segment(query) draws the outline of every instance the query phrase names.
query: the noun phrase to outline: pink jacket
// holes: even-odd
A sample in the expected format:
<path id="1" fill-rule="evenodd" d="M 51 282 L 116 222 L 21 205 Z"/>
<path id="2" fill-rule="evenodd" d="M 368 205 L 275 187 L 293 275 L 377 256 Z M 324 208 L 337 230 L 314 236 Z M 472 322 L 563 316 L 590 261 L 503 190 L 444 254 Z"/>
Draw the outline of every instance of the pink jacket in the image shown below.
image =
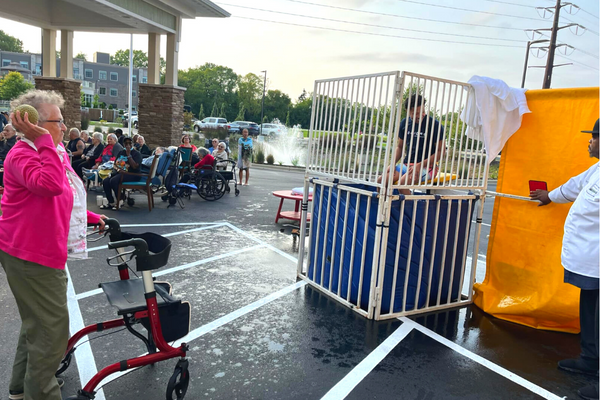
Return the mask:
<path id="1" fill-rule="evenodd" d="M 34 143 L 38 150 L 37 152 L 28 144 L 23 141 L 18 141 L 8 154 L 4 163 L 4 192 L 1 203 L 2 215 L 0 219 L 0 249 L 17 258 L 57 269 L 64 269 L 67 258 L 67 242 L 73 199 L 73 193 L 65 173 L 65 168 L 72 170 L 68 158 L 61 162 L 51 136 L 47 134 L 36 139 Z M 88 223 L 95 223 L 99 222 L 99 215 L 88 212 Z"/>

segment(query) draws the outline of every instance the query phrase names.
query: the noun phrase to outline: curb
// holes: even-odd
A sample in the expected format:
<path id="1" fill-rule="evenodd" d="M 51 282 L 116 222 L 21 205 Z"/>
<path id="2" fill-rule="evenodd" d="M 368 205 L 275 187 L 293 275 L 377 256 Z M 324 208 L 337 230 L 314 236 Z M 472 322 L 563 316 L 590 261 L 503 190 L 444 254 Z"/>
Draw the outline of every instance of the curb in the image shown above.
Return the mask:
<path id="1" fill-rule="evenodd" d="M 303 167 L 286 166 L 272 165 L 265 164 L 261 165 L 260 164 L 252 163 L 251 166 L 252 168 L 268 170 L 288 171 L 289 172 L 304 173 L 306 169 Z"/>

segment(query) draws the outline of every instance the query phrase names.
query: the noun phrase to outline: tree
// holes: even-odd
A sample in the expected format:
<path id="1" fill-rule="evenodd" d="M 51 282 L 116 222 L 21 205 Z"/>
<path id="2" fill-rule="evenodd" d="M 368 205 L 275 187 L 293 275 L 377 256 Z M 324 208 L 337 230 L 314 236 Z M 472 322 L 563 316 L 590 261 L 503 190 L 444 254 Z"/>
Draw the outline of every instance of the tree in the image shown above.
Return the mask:
<path id="1" fill-rule="evenodd" d="M 110 56 L 110 63 L 116 65 L 125 66 L 129 66 L 129 49 L 120 49 L 115 54 Z M 148 58 L 146 53 L 141 50 L 133 50 L 133 64 L 134 68 L 148 68 Z"/>
<path id="2" fill-rule="evenodd" d="M 85 53 L 81 52 L 80 52 L 73 58 L 83 59 L 81 60 L 87 61 L 87 57 Z"/>
<path id="3" fill-rule="evenodd" d="M 24 79 L 23 75 L 17 72 L 13 71 L 4 76 L 0 81 L 0 100 L 11 100 L 17 97 L 21 94 L 29 90 L 34 88 L 34 85 Z"/>
<path id="4" fill-rule="evenodd" d="M 95 94 L 93 98 L 93 108 L 98 108 L 99 106 L 99 95 L 97 94 Z"/>
<path id="5" fill-rule="evenodd" d="M 246 113 L 246 117 L 248 121 L 260 121 L 261 102 L 263 83 L 260 77 L 252 73 L 249 73 L 240 79 L 237 86 L 237 95 L 239 103 L 244 105 Z"/>
<path id="6" fill-rule="evenodd" d="M 226 113 L 225 107 L 226 107 L 225 103 L 223 103 L 221 107 L 221 109 L 219 113 L 219 117 L 223 118 L 227 118 Z"/>
<path id="7" fill-rule="evenodd" d="M 240 103 L 240 109 L 238 114 L 235 120 L 238 121 L 244 121 L 245 119 L 245 107 L 243 103 Z"/>
<path id="8" fill-rule="evenodd" d="M 202 120 L 206 117 L 205 114 L 203 105 L 201 103 L 200 108 L 198 115 L 198 119 L 200 120 Z"/>
<path id="9" fill-rule="evenodd" d="M 268 119 L 271 120 L 275 118 L 282 119 L 286 114 L 288 109 L 291 105 L 291 100 L 289 96 L 279 90 L 269 90 L 266 95 L 265 98 L 264 115 L 268 116 Z"/>
<path id="10" fill-rule="evenodd" d="M 213 106 L 213 108 L 210 116 L 213 117 L 214 117 L 218 116 L 218 109 L 216 101 Z"/>
<path id="11" fill-rule="evenodd" d="M 285 126 L 289 127 L 290 125 L 290 114 L 289 107 L 287 113 L 286 117 Z"/>
<path id="12" fill-rule="evenodd" d="M 303 102 L 307 97 L 307 93 L 305 89 L 304 88 L 302 93 L 298 98 L 298 102 Z"/>
<path id="13" fill-rule="evenodd" d="M 308 129 L 310 125 L 311 112 L 312 108 L 312 96 L 310 95 L 305 97 L 303 101 L 298 101 L 292 108 L 290 112 L 290 121 L 291 125 L 301 125 L 303 128 Z"/>
<path id="14" fill-rule="evenodd" d="M 23 42 L 17 38 L 9 35 L 4 32 L 0 29 L 0 50 L 20 53 L 24 52 L 23 46 Z"/>

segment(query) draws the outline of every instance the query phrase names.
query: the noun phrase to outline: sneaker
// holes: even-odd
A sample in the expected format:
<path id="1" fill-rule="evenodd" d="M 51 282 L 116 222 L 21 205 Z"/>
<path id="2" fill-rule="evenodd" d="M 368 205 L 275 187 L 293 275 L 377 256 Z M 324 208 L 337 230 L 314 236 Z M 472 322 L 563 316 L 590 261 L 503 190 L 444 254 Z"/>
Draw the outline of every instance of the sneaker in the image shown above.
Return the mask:
<path id="1" fill-rule="evenodd" d="M 581 358 L 576 359 L 568 359 L 562 360 L 558 362 L 558 368 L 566 371 L 583 374 L 597 376 L 598 374 L 598 361 L 588 361 Z"/>
<path id="2" fill-rule="evenodd" d="M 9 395 L 8 399 L 11 400 L 20 400 L 24 399 L 24 393 L 22 392 L 15 391 L 9 390 Z"/>
<path id="3" fill-rule="evenodd" d="M 599 399 L 599 390 L 598 385 L 588 385 L 578 390 L 578 393 L 580 397 L 586 400 L 590 400 L 594 399 L 595 400 Z"/>

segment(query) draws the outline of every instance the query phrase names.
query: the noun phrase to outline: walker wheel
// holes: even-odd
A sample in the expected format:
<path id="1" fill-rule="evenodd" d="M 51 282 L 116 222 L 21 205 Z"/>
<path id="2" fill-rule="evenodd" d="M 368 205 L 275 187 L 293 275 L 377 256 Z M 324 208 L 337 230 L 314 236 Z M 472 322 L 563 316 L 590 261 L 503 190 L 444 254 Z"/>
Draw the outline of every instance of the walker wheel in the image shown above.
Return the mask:
<path id="1" fill-rule="evenodd" d="M 130 207 L 134 206 L 135 202 L 135 199 L 131 198 L 128 198 L 127 201 L 128 206 L 130 206 Z"/>
<path id="2" fill-rule="evenodd" d="M 60 375 L 68 369 L 72 360 L 72 356 L 74 351 L 74 347 L 66 354 L 61 362 L 59 367 L 55 374 L 55 376 L 59 376 Z"/>
<path id="3" fill-rule="evenodd" d="M 240 194 L 240 190 L 239 189 L 235 189 L 235 196 L 238 196 Z"/>
<path id="4" fill-rule="evenodd" d="M 186 394 L 189 383 L 188 361 L 183 359 L 178 362 L 170 379 L 167 387 L 166 398 L 168 400 L 182 400 Z"/>

